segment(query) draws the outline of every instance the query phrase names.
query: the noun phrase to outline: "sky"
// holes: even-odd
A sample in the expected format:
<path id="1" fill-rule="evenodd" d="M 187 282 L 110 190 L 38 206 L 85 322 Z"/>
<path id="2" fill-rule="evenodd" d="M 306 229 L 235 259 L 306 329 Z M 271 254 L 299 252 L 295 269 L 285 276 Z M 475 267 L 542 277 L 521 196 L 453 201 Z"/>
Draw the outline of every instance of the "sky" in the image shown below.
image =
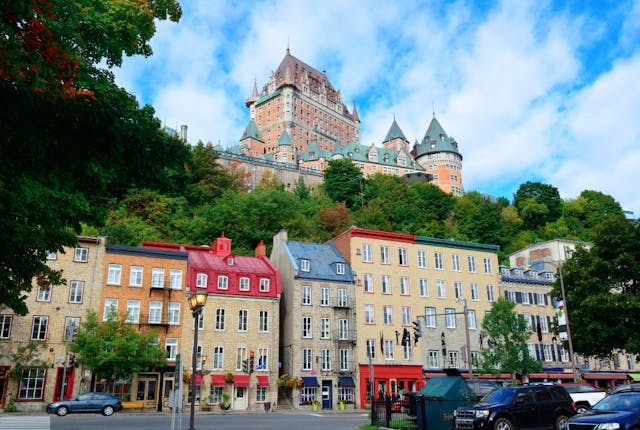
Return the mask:
<path id="1" fill-rule="evenodd" d="M 299 0 L 182 0 L 183 16 L 179 23 L 159 22 L 151 43 L 154 53 L 151 57 L 129 57 L 116 72 L 116 82 L 136 96 L 141 104 L 151 104 L 164 125 L 176 129 L 186 123 L 189 143 L 212 142 L 226 148 L 237 144 L 250 118 L 245 103 L 256 81 L 260 90 L 280 63 L 288 46 L 292 55 L 320 71 L 324 70 L 350 111 L 356 104 L 361 123 L 361 144 L 380 146 L 394 118 L 410 142 L 421 141 L 434 114 L 448 134 L 456 139 L 463 158 L 462 179 L 465 190 L 511 199 L 520 185 L 530 180 L 555 186 L 563 199 L 575 199 L 584 190 L 595 190 L 610 195 L 637 218 L 640 212 L 640 0 L 577 1 L 430 1 L 324 0 L 318 3 Z"/>

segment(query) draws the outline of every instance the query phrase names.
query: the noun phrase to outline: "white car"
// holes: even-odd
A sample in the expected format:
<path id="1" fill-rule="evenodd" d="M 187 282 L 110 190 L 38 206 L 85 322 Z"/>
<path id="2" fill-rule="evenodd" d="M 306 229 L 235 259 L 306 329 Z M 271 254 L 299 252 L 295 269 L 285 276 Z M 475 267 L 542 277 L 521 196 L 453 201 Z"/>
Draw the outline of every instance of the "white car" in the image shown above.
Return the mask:
<path id="1" fill-rule="evenodd" d="M 559 385 L 564 387 L 571 397 L 576 406 L 577 412 L 581 413 L 585 412 L 602 399 L 607 396 L 606 392 L 587 384 L 575 383 L 564 383 Z"/>

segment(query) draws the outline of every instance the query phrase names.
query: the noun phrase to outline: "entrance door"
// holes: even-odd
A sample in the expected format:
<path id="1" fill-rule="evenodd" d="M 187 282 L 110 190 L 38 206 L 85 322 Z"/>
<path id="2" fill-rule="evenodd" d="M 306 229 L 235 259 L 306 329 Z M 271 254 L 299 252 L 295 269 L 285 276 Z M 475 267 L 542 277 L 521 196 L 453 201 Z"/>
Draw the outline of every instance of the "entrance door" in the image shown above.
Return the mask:
<path id="1" fill-rule="evenodd" d="M 158 379 L 159 375 L 155 374 L 139 374 L 136 389 L 136 400 L 144 400 L 144 408 L 156 408 L 157 404 L 158 388 Z"/>
<path id="2" fill-rule="evenodd" d="M 322 409 L 332 409 L 332 380 L 322 380 Z"/>
<path id="3" fill-rule="evenodd" d="M 238 410 L 246 410 L 248 405 L 247 392 L 247 387 L 234 386 L 233 409 Z"/>
<path id="4" fill-rule="evenodd" d="M 54 401 L 69 399 L 72 395 L 73 382 L 74 368 L 69 369 L 65 372 L 65 367 L 58 367 L 56 373 L 56 379 L 55 390 L 53 396 Z"/>

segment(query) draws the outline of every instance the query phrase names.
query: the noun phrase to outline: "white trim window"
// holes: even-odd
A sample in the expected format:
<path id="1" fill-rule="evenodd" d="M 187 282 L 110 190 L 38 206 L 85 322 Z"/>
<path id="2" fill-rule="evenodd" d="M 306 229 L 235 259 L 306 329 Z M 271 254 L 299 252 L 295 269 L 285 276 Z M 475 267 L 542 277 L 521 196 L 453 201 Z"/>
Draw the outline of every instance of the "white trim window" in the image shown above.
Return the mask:
<path id="1" fill-rule="evenodd" d="M 226 316 L 226 312 L 225 308 L 216 308 L 216 317 L 215 321 L 214 330 L 219 331 L 224 331 L 225 329 Z"/>
<path id="2" fill-rule="evenodd" d="M 169 302 L 167 312 L 167 318 L 168 324 L 173 325 L 180 325 L 180 302 Z"/>
<path id="3" fill-rule="evenodd" d="M 371 245 L 369 244 L 363 244 L 362 247 L 362 261 L 364 262 L 371 263 L 372 261 L 372 254 Z"/>
<path id="4" fill-rule="evenodd" d="M 321 318 L 320 321 L 320 339 L 330 339 L 331 337 L 331 326 L 330 321 L 332 321 L 328 318 Z"/>
<path id="5" fill-rule="evenodd" d="M 164 288 L 164 283 L 165 269 L 163 268 L 152 268 L 152 273 L 151 288 L 155 288 L 162 289 Z"/>
<path id="6" fill-rule="evenodd" d="M 425 323 L 426 327 L 434 328 L 437 327 L 436 308 L 434 307 L 425 307 Z"/>
<path id="7" fill-rule="evenodd" d="M 346 267 L 344 263 L 337 263 L 336 266 L 336 273 L 339 275 L 344 275 L 346 272 Z"/>
<path id="8" fill-rule="evenodd" d="M 261 332 L 268 332 L 269 328 L 269 312 L 266 310 L 260 310 L 259 315 L 259 327 L 258 331 Z"/>
<path id="9" fill-rule="evenodd" d="M 495 301 L 495 297 L 493 285 L 489 284 L 487 286 L 486 284 L 487 298 L 488 302 L 493 302 Z"/>
<path id="10" fill-rule="evenodd" d="M 395 360 L 394 341 L 391 339 L 384 339 L 384 355 L 385 360 Z"/>
<path id="11" fill-rule="evenodd" d="M 256 369 L 254 370 L 261 371 L 268 371 L 268 349 L 266 348 L 258 348 L 258 355 L 256 358 Z"/>
<path id="12" fill-rule="evenodd" d="M 243 360 L 245 360 L 247 354 L 246 351 L 246 347 L 242 346 L 236 348 L 236 355 L 235 370 L 240 371 L 238 370 L 242 370 L 242 364 Z"/>
<path id="13" fill-rule="evenodd" d="M 400 277 L 400 294 L 403 295 L 409 295 L 409 279 L 406 277 Z"/>
<path id="14" fill-rule="evenodd" d="M 39 287 L 38 288 L 37 297 L 36 301 L 49 302 L 51 301 L 51 294 L 52 288 L 49 286 L 41 286 Z"/>
<path id="15" fill-rule="evenodd" d="M 454 288 L 455 298 L 458 299 L 462 299 L 463 297 L 463 293 L 462 282 L 456 281 L 454 281 Z"/>
<path id="16" fill-rule="evenodd" d="M 403 346 L 403 350 L 404 360 L 412 360 L 413 358 L 413 345 L 410 341 Z"/>
<path id="17" fill-rule="evenodd" d="M 476 260 L 475 256 L 471 255 L 469 255 L 468 257 L 467 255 L 468 271 L 471 273 L 476 273 Z"/>
<path id="18" fill-rule="evenodd" d="M 129 286 L 138 287 L 142 287 L 143 283 L 143 267 L 141 266 L 131 266 L 130 269 L 129 282 Z"/>
<path id="19" fill-rule="evenodd" d="M 302 288 L 302 303 L 300 303 L 304 306 L 308 306 L 312 305 L 312 287 L 308 285 L 303 285 Z"/>
<path id="20" fill-rule="evenodd" d="M 376 357 L 375 339 L 367 339 L 365 344 L 366 350 L 366 355 L 368 358 L 375 359 Z"/>
<path id="21" fill-rule="evenodd" d="M 406 266 L 408 265 L 407 252 L 406 248 L 400 248 L 398 249 L 398 253 L 399 265 L 402 266 Z"/>
<path id="22" fill-rule="evenodd" d="M 109 264 L 108 267 L 107 285 L 121 285 L 122 268 L 122 264 Z"/>
<path id="23" fill-rule="evenodd" d="M 386 325 L 392 325 L 392 307 L 390 306 L 383 306 L 383 323 Z"/>
<path id="24" fill-rule="evenodd" d="M 208 275 L 204 273 L 198 273 L 196 276 L 196 287 L 199 288 L 207 288 L 208 279 Z"/>
<path id="25" fill-rule="evenodd" d="M 337 297 L 338 301 L 337 305 L 341 307 L 347 307 L 348 305 L 348 297 L 347 290 L 342 288 L 337 290 Z"/>
<path id="26" fill-rule="evenodd" d="M 468 328 L 473 330 L 477 329 L 477 325 L 476 314 L 475 310 L 467 310 Z"/>
<path id="27" fill-rule="evenodd" d="M 380 246 L 380 263 L 383 264 L 389 264 L 389 248 L 386 246 Z"/>
<path id="28" fill-rule="evenodd" d="M 371 293 L 373 293 L 374 289 L 373 279 L 373 275 L 371 274 L 365 273 L 363 279 L 364 277 L 364 292 Z"/>
<path id="29" fill-rule="evenodd" d="M 46 340 L 47 336 L 48 324 L 48 316 L 33 316 L 32 327 L 31 340 Z"/>
<path id="30" fill-rule="evenodd" d="M 339 352 L 339 370 L 342 371 L 348 371 L 350 370 L 349 365 L 349 350 L 347 349 L 340 349 Z"/>
<path id="31" fill-rule="evenodd" d="M 310 348 L 303 348 L 302 351 L 302 371 L 311 371 L 312 369 L 312 349 Z"/>
<path id="32" fill-rule="evenodd" d="M 243 332 L 247 332 L 248 330 L 248 310 L 244 309 L 240 309 L 238 313 L 238 331 Z"/>
<path id="33" fill-rule="evenodd" d="M 11 329 L 13 320 L 13 316 L 11 315 L 3 314 L 5 315 L 0 315 L 0 339 L 9 339 L 11 334 Z"/>
<path id="34" fill-rule="evenodd" d="M 430 368 L 438 368 L 440 367 L 439 362 L 439 351 L 437 350 L 429 350 L 428 352 L 427 367 Z"/>
<path id="35" fill-rule="evenodd" d="M 140 311 L 140 300 L 127 300 L 127 306 L 126 323 L 139 323 Z"/>
<path id="36" fill-rule="evenodd" d="M 149 305 L 149 324 L 158 324 L 162 323 L 163 302 L 159 301 L 151 301 Z"/>
<path id="37" fill-rule="evenodd" d="M 182 270 L 178 269 L 171 269 L 170 272 L 170 288 L 179 290 L 182 289 Z"/>
<path id="38" fill-rule="evenodd" d="M 332 369 L 331 350 L 329 349 L 321 349 L 321 370 L 324 371 L 331 371 Z"/>
<path id="39" fill-rule="evenodd" d="M 420 278 L 419 280 L 419 284 L 420 296 L 423 297 L 429 297 L 428 280 L 429 279 L 424 278 Z"/>
<path id="40" fill-rule="evenodd" d="M 89 252 L 88 248 L 78 247 L 76 247 L 74 253 L 74 262 L 87 262 L 88 260 L 88 252 Z"/>
<path id="41" fill-rule="evenodd" d="M 348 340 L 349 330 L 349 320 L 347 319 L 339 319 L 338 322 L 338 339 L 341 340 Z"/>
<path id="42" fill-rule="evenodd" d="M 492 262 L 491 258 L 488 257 L 484 257 L 483 259 L 484 269 L 484 273 L 487 274 L 491 274 L 493 273 L 492 266 Z"/>
<path id="43" fill-rule="evenodd" d="M 389 275 L 382 275 L 381 279 L 382 287 L 382 294 L 391 294 L 391 279 Z"/>
<path id="44" fill-rule="evenodd" d="M 21 377 L 19 382 L 18 397 L 19 400 L 42 400 L 44 396 L 44 387 L 46 370 L 37 368 L 26 368 L 22 370 Z"/>
<path id="45" fill-rule="evenodd" d="M 452 271 L 459 272 L 461 271 L 460 258 L 460 256 L 456 254 L 452 254 Z"/>
<path id="46" fill-rule="evenodd" d="M 104 304 L 103 315 L 103 321 L 107 321 L 112 320 L 117 318 L 118 304 L 118 298 L 105 298 Z"/>
<path id="47" fill-rule="evenodd" d="M 426 261 L 427 263 L 426 251 L 424 250 L 417 250 L 417 263 L 419 268 L 426 268 L 427 266 Z"/>
<path id="48" fill-rule="evenodd" d="M 325 287 L 321 287 L 320 292 L 320 306 L 330 306 L 330 289 Z"/>
<path id="49" fill-rule="evenodd" d="M 440 252 L 434 252 L 434 266 L 436 270 L 444 270 L 443 258 L 443 254 Z"/>
<path id="50" fill-rule="evenodd" d="M 227 276 L 219 275 L 217 281 L 217 289 L 226 290 L 228 289 L 228 278 Z"/>
<path id="51" fill-rule="evenodd" d="M 224 368 L 224 346 L 219 345 L 215 345 L 213 349 L 213 355 L 212 366 L 213 370 L 223 370 Z"/>
<path id="52" fill-rule="evenodd" d="M 374 316 L 374 305 L 372 304 L 365 304 L 364 309 L 364 320 L 365 324 L 373 324 L 375 323 Z"/>
<path id="53" fill-rule="evenodd" d="M 175 362 L 176 360 L 178 349 L 178 339 L 176 338 L 166 338 L 165 341 L 165 348 L 167 355 L 167 361 L 170 361 Z"/>
<path id="54" fill-rule="evenodd" d="M 79 317 L 65 317 L 65 320 L 63 336 L 64 341 L 71 341 L 74 339 L 69 339 L 69 337 L 73 332 L 73 337 L 80 326 L 81 318 Z"/>
<path id="55" fill-rule="evenodd" d="M 310 260 L 306 259 L 301 259 L 300 262 L 300 270 L 303 272 L 309 272 L 310 270 Z"/>
<path id="56" fill-rule="evenodd" d="M 449 308 L 445 308 L 445 327 L 448 328 L 456 328 L 457 324 L 456 320 L 455 309 Z"/>
<path id="57" fill-rule="evenodd" d="M 438 298 L 446 298 L 446 288 L 445 281 L 443 280 L 438 280 L 436 281 L 438 296 Z"/>
<path id="58" fill-rule="evenodd" d="M 402 307 L 401 309 L 402 321 L 402 325 L 405 326 L 409 326 L 412 324 L 411 319 L 411 308 L 409 307 Z"/>
<path id="59" fill-rule="evenodd" d="M 302 338 L 311 338 L 313 337 L 312 324 L 312 317 L 310 316 L 303 316 L 302 319 Z"/>
<path id="60" fill-rule="evenodd" d="M 260 280 L 259 287 L 259 291 L 262 292 L 268 292 L 270 289 L 270 279 L 266 278 L 261 278 Z"/>
<path id="61" fill-rule="evenodd" d="M 472 283 L 470 284 L 470 288 L 471 300 L 474 301 L 479 301 L 479 297 L 478 286 L 476 283 Z"/>
<path id="62" fill-rule="evenodd" d="M 239 290 L 242 291 L 249 291 L 250 289 L 250 279 L 247 277 L 241 277 L 239 281 Z"/>

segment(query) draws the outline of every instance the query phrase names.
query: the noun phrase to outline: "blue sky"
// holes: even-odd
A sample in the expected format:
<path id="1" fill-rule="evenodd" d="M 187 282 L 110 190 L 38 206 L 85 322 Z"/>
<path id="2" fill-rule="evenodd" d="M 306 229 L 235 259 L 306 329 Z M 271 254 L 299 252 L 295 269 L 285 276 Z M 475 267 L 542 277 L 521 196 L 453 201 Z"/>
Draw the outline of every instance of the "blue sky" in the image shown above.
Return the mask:
<path id="1" fill-rule="evenodd" d="M 464 158 L 462 176 L 465 189 L 511 199 L 519 185 L 527 181 L 540 181 L 557 187 L 564 199 L 573 199 L 586 189 L 601 191 L 614 197 L 626 209 L 640 215 L 640 1 L 424 1 L 324 0 L 320 3 L 295 0 L 246 1 L 210 0 L 182 0 L 184 14 L 179 24 L 160 22 L 152 44 L 154 56 L 128 58 L 116 73 L 117 82 L 138 97 L 139 101 L 154 106 L 157 116 L 169 127 L 189 126 L 188 140 L 218 143 L 225 147 L 236 144 L 249 120 L 244 101 L 250 96 L 255 78 L 260 89 L 283 58 L 288 44 L 293 55 L 326 74 L 350 109 L 356 103 L 361 121 L 361 143 L 379 145 L 395 118 L 411 143 L 422 138 L 434 112 L 448 134 L 455 137 Z"/>

